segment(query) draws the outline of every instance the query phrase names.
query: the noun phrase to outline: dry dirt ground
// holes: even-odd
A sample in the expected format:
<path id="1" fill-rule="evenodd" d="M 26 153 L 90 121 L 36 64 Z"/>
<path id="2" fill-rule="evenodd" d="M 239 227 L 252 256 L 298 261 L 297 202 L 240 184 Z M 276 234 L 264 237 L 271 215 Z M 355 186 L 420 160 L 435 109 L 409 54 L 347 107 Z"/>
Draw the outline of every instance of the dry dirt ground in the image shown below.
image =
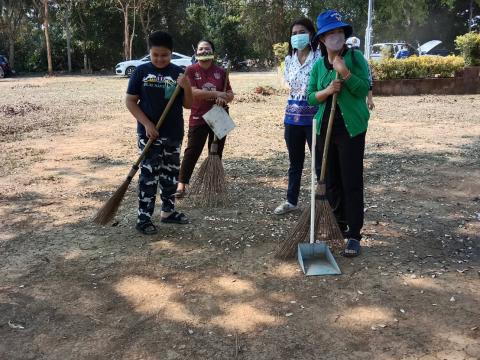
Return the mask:
<path id="1" fill-rule="evenodd" d="M 95 211 L 122 182 L 136 156 L 134 122 L 122 103 L 127 79 L 110 77 L 90 77 L 18 78 L 0 81 L 0 356 L 1 360 L 32 359 L 382 359 L 480 359 L 480 96 L 436 96 L 377 98 L 366 142 L 366 220 L 363 256 L 353 260 L 336 257 L 344 275 L 332 277 L 304 277 L 295 261 L 280 262 L 272 254 L 298 219 L 299 211 L 281 218 L 272 214 L 274 207 L 284 198 L 288 163 L 283 137 L 282 116 L 286 95 L 252 95 L 256 85 L 279 86 L 275 73 L 232 74 L 232 82 L 239 101 L 231 106 L 231 113 L 238 126 L 227 141 L 224 164 L 228 175 L 231 199 L 226 209 L 199 209 L 186 202 L 178 207 L 192 219 L 191 226 L 161 226 L 159 235 L 148 238 L 135 232 L 136 181 L 132 184 L 113 226 L 93 226 L 90 220 Z M 308 204 L 306 170 L 302 194 L 303 206 Z"/>

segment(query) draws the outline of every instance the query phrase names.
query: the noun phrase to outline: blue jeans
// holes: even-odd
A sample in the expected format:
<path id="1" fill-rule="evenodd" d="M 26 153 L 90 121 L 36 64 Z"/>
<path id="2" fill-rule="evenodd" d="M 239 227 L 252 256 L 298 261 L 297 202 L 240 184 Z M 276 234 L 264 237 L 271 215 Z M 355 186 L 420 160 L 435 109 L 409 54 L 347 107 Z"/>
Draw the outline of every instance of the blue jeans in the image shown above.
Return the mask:
<path id="1" fill-rule="evenodd" d="M 304 164 L 305 154 L 305 143 L 307 143 L 311 152 L 312 130 L 312 126 L 293 125 L 285 124 L 285 139 L 288 151 L 290 164 L 288 172 L 288 180 L 287 201 L 293 205 L 297 205 L 301 183 L 301 178 Z M 319 178 L 320 170 L 319 164 L 321 163 L 321 159 L 319 157 L 318 147 L 317 146 L 316 157 L 316 169 L 317 179 Z"/>

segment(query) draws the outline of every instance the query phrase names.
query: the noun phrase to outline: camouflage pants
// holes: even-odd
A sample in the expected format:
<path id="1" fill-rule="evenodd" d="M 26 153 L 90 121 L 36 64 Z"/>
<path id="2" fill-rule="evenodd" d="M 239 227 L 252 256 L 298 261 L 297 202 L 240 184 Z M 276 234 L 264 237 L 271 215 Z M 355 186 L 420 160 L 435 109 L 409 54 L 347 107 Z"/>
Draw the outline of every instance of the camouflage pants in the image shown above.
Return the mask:
<path id="1" fill-rule="evenodd" d="M 138 210 L 138 218 L 137 222 L 151 221 L 154 210 L 157 191 L 159 185 L 161 190 L 160 195 L 162 202 L 162 211 L 167 212 L 171 212 L 175 210 L 174 195 L 176 188 L 180 165 L 180 143 L 164 138 L 160 138 L 155 141 L 150 148 L 145 158 L 140 165 L 140 170 L 138 194 L 139 203 Z M 138 146 L 141 152 L 149 139 L 145 137 L 138 137 Z"/>

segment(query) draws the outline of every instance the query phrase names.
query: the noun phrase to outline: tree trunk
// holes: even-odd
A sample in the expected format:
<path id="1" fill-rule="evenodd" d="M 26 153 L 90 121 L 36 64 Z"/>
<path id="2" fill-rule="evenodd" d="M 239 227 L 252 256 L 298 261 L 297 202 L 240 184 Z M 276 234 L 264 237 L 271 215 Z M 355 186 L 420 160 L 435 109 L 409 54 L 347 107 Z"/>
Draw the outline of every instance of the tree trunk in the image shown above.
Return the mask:
<path id="1" fill-rule="evenodd" d="M 143 35 L 144 33 L 144 38 L 146 42 L 146 50 L 148 54 L 149 49 L 148 36 L 148 32 L 145 17 L 144 19 L 145 13 L 144 15 L 142 8 L 141 11 L 140 15 L 139 13 L 140 18 L 140 22 L 142 29 Z"/>
<path id="2" fill-rule="evenodd" d="M 66 31 L 67 51 L 68 72 L 72 72 L 71 50 L 71 38 L 70 19 L 71 11 L 69 7 L 66 11 L 65 22 Z"/>
<path id="3" fill-rule="evenodd" d="M 9 61 L 11 69 L 14 70 L 15 66 L 15 40 L 13 37 L 9 39 Z"/>
<path id="4" fill-rule="evenodd" d="M 49 25 L 48 14 L 48 0 L 43 0 L 44 8 L 44 29 L 46 44 L 47 55 L 48 69 L 48 73 L 49 75 L 53 75 L 53 71 L 52 60 L 50 43 L 48 25 Z"/>
<path id="5" fill-rule="evenodd" d="M 132 34 L 130 35 L 129 44 L 129 61 L 130 59 L 131 61 L 133 53 L 132 55 L 133 42 L 135 34 L 136 22 L 136 4 L 135 0 L 134 0 L 133 11 L 133 23 Z"/>
<path id="6" fill-rule="evenodd" d="M 125 60 L 129 60 L 129 30 L 128 11 L 128 4 L 127 4 L 124 10 L 124 58 Z"/>
<path id="7" fill-rule="evenodd" d="M 146 49 L 146 53 L 150 52 L 149 51 L 149 34 L 148 36 L 146 30 L 145 33 L 145 39 Z"/>
<path id="8" fill-rule="evenodd" d="M 66 22 L 66 32 L 67 50 L 67 56 L 68 68 L 68 72 L 72 72 L 71 50 L 71 36 L 69 24 L 68 19 Z"/>
<path id="9" fill-rule="evenodd" d="M 146 47 L 146 53 L 150 52 L 149 51 L 149 39 L 150 31 L 151 17 L 149 5 L 144 2 L 139 5 L 139 17 L 141 26 L 145 41 Z"/>

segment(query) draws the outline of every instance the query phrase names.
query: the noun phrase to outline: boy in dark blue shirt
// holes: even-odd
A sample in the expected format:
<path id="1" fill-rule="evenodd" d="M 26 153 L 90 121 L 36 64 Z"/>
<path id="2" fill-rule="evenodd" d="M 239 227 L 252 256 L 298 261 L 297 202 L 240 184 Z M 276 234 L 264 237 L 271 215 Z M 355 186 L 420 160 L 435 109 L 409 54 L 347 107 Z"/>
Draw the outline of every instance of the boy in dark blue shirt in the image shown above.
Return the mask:
<path id="1" fill-rule="evenodd" d="M 126 106 L 137 121 L 138 146 L 141 152 L 150 138 L 155 139 L 141 165 L 138 194 L 139 202 L 136 230 L 148 235 L 156 234 L 157 230 L 152 221 L 158 184 L 160 184 L 162 205 L 161 222 L 181 224 L 187 224 L 188 220 L 185 215 L 175 210 L 174 198 L 180 165 L 180 149 L 184 132 L 183 107 L 190 109 L 192 101 L 192 91 L 189 81 L 182 73 L 182 69 L 170 62 L 173 48 L 173 41 L 170 35 L 164 32 L 156 31 L 149 36 L 150 57 L 151 62 L 139 65 L 132 75 L 129 81 L 126 98 Z M 182 90 L 175 100 L 162 126 L 158 131 L 155 127 L 178 82 Z"/>

